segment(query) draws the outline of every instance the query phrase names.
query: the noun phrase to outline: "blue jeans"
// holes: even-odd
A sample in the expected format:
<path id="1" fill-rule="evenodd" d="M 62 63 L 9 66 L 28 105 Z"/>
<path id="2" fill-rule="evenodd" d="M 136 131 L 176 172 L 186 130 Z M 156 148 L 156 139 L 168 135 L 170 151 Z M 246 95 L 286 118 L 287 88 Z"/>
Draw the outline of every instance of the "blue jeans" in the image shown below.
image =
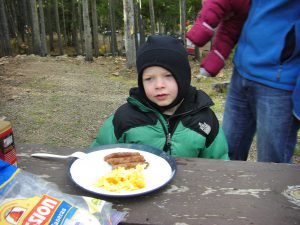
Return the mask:
<path id="1" fill-rule="evenodd" d="M 229 156 L 231 160 L 247 160 L 249 151 L 255 132 L 257 139 L 257 161 L 264 162 L 291 163 L 297 139 L 297 132 L 299 128 L 299 123 L 293 115 L 292 110 L 292 92 L 273 88 L 245 79 L 235 70 L 234 70 L 229 87 L 225 108 L 223 122 L 223 128 L 228 141 L 229 149 Z"/>

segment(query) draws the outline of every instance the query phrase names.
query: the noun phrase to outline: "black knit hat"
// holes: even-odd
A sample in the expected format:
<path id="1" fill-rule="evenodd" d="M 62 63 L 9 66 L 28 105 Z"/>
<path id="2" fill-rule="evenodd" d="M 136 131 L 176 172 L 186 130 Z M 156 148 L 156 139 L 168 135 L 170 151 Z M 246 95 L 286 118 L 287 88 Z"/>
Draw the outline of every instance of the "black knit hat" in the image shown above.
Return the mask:
<path id="1" fill-rule="evenodd" d="M 175 106 L 183 100 L 188 92 L 188 88 L 190 87 L 191 79 L 191 70 L 190 65 L 188 59 L 188 55 L 181 41 L 173 37 L 164 35 L 154 35 L 148 37 L 147 41 L 138 49 L 136 63 L 138 75 L 138 84 L 141 95 L 142 93 L 146 97 L 143 86 L 142 77 L 144 69 L 151 66 L 160 66 L 166 69 L 171 72 L 175 79 L 177 83 L 178 87 L 178 94 L 176 98 L 170 105 L 162 107 L 158 106 L 154 104 L 157 108 L 164 110 L 169 109 Z"/>

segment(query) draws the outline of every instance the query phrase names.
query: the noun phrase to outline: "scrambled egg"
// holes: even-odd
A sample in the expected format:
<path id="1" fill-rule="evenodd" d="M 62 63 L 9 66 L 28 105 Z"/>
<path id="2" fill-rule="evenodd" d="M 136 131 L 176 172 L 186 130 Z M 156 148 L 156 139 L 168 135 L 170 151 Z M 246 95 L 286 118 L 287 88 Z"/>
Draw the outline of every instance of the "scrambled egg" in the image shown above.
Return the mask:
<path id="1" fill-rule="evenodd" d="M 145 187 L 146 185 L 144 176 L 143 171 L 145 167 L 145 165 L 137 165 L 136 168 L 128 169 L 123 168 L 125 167 L 119 167 L 111 171 L 107 174 L 103 176 L 96 182 L 95 186 L 103 188 L 108 191 L 112 192 L 116 192 L 118 193 L 126 191 L 132 191 L 140 189 Z"/>

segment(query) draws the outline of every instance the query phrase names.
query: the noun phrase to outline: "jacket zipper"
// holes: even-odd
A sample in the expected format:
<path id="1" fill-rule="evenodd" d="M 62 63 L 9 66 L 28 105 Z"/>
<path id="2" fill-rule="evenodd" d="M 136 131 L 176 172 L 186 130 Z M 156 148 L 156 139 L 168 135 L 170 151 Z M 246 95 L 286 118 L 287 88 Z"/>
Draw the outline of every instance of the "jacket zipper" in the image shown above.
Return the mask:
<path id="1" fill-rule="evenodd" d="M 166 137 L 166 142 L 164 147 L 164 151 L 169 152 L 170 156 L 171 154 L 171 146 L 172 136 L 175 131 L 179 121 L 178 120 L 174 126 L 173 133 L 170 132 L 169 127 L 169 120 L 175 117 L 182 115 L 187 114 L 193 110 L 191 110 L 189 111 L 184 113 L 178 114 L 172 117 L 172 116 L 166 120 L 167 127 L 166 129 L 163 125 L 165 131 Z"/>
<path id="2" fill-rule="evenodd" d="M 157 115 L 157 117 L 162 126 L 164 132 L 166 137 L 166 142 L 163 148 L 163 151 L 168 152 L 171 156 L 171 147 L 172 135 L 169 131 L 169 119 L 175 117 L 183 115 L 188 114 L 194 110 L 189 110 L 189 111 L 179 114 L 173 116 L 166 120 L 167 128 L 164 125 L 164 123 L 160 117 L 160 116 Z M 200 108 L 196 110 L 198 111 L 202 111 L 201 110 L 207 107 L 209 107 L 209 105 L 205 105 Z M 174 127 L 173 133 L 175 131 L 178 124 L 178 122 L 177 122 Z M 153 111 L 156 115 L 155 110 L 151 109 L 151 107 L 149 107 L 151 111 Z"/>
<path id="3" fill-rule="evenodd" d="M 164 147 L 164 151 L 169 152 L 170 152 L 171 155 L 171 133 L 169 133 L 167 134 L 166 143 Z"/>
<path id="4" fill-rule="evenodd" d="M 166 133 L 166 143 L 164 147 L 164 151 L 169 152 L 170 152 L 170 154 L 171 154 L 170 150 L 171 152 L 171 142 L 172 136 L 169 130 L 169 119 L 167 119 L 166 122 L 167 126 Z"/>
<path id="5" fill-rule="evenodd" d="M 169 152 L 170 156 L 171 154 L 171 147 L 172 135 L 174 135 L 170 132 L 169 131 L 169 120 L 172 118 L 180 116 L 187 114 L 188 114 L 194 110 L 189 110 L 189 111 L 179 114 L 172 116 L 166 120 L 167 128 L 164 125 L 163 121 L 158 117 L 158 118 L 161 123 L 166 136 L 166 142 L 163 149 L 165 152 Z M 173 132 L 174 133 L 178 124 L 179 121 L 178 120 L 174 127 Z M 209 106 L 205 105 L 198 109 L 199 111 Z"/>

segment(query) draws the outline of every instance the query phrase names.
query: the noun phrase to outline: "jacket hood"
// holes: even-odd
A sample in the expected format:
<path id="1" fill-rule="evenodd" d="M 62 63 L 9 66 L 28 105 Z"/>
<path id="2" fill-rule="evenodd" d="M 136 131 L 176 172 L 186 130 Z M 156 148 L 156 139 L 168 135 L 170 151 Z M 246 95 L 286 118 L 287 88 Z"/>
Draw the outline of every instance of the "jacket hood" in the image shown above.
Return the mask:
<path id="1" fill-rule="evenodd" d="M 186 97 L 187 91 L 185 91 L 189 88 L 191 81 L 191 70 L 190 66 L 187 52 L 183 44 L 180 40 L 170 36 L 166 35 L 153 35 L 148 37 L 147 41 L 138 49 L 137 54 L 137 58 L 136 63 L 138 75 L 138 86 L 140 90 L 140 93 L 144 95 L 144 98 L 148 98 L 147 97 L 144 90 L 142 79 L 144 69 L 148 67 L 155 66 L 159 66 L 169 71 L 175 79 L 178 87 L 178 92 L 176 97 L 173 102 L 166 106 L 158 106 L 153 102 L 152 104 L 161 111 L 172 108 L 178 104 Z"/>

